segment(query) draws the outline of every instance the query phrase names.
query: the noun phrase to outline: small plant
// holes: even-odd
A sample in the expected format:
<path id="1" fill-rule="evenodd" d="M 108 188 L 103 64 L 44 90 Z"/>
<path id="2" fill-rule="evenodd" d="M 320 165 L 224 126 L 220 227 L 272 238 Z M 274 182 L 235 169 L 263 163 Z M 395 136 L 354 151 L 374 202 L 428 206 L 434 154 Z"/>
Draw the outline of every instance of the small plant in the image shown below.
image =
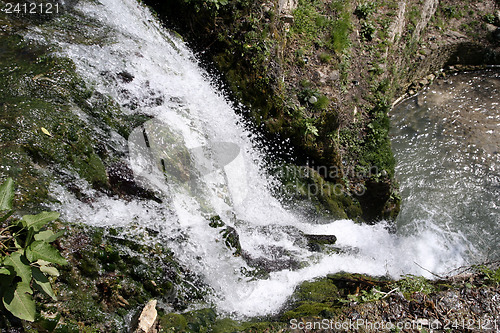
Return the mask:
<path id="1" fill-rule="evenodd" d="M 50 230 L 42 230 L 46 224 L 58 218 L 59 214 L 55 212 L 45 212 L 35 215 L 25 215 L 19 220 L 12 218 L 13 210 L 14 186 L 13 181 L 10 177 L 0 187 L 0 298 L 2 302 L 0 309 L 4 308 L 15 316 L 23 320 L 34 321 L 36 312 L 35 303 L 32 296 L 35 289 L 57 300 L 47 276 L 59 276 L 59 271 L 50 264 L 66 265 L 66 261 L 57 250 L 50 243 L 56 240 L 63 232 L 54 233 Z"/>
<path id="2" fill-rule="evenodd" d="M 355 15 L 360 19 L 367 19 L 371 13 L 372 14 L 375 10 L 375 3 L 371 2 L 365 2 L 358 5 L 355 11 Z"/>
<path id="3" fill-rule="evenodd" d="M 500 268 L 493 270 L 485 266 L 480 266 L 479 269 L 484 275 L 484 278 L 487 283 L 495 284 L 496 286 L 500 285 Z"/>
<path id="4" fill-rule="evenodd" d="M 309 134 L 311 134 L 316 137 L 317 136 L 319 135 L 317 127 L 313 124 L 312 120 L 306 120 L 305 123 L 305 131 L 304 135 L 306 136 Z"/>
<path id="5" fill-rule="evenodd" d="M 442 10 L 444 16 L 449 19 L 455 18 L 458 19 L 464 16 L 462 12 L 458 7 L 459 6 L 445 6 Z"/>
<path id="6" fill-rule="evenodd" d="M 335 21 L 332 25 L 331 32 L 330 31 L 331 36 L 331 40 L 329 42 L 328 46 L 339 55 L 345 50 L 349 48 L 351 44 L 350 45 L 350 40 L 349 35 L 351 31 L 351 24 L 349 16 L 345 12 L 340 15 L 339 19 Z"/>
<path id="7" fill-rule="evenodd" d="M 332 57 L 332 55 L 328 53 L 324 52 L 323 52 L 319 54 L 319 60 L 323 63 L 329 63 L 331 61 Z"/>
<path id="8" fill-rule="evenodd" d="M 494 14 L 490 13 L 485 15 L 484 16 L 483 18 L 485 22 L 491 24 L 495 24 L 496 18 Z"/>
<path id="9" fill-rule="evenodd" d="M 354 295 L 348 295 L 346 300 L 340 300 L 341 303 L 350 303 L 348 302 L 364 303 L 368 302 L 377 301 L 385 297 L 386 293 L 381 292 L 374 288 L 373 288 L 369 291 L 363 290 L 359 293 Z"/>
<path id="10" fill-rule="evenodd" d="M 363 38 L 369 41 L 373 40 L 373 39 L 375 36 L 375 32 L 376 30 L 373 24 L 369 22 L 362 22 L 361 25 L 361 34 Z"/>
<path id="11" fill-rule="evenodd" d="M 327 96 L 323 95 L 319 95 L 317 98 L 317 100 L 314 104 L 314 109 L 319 110 L 326 110 L 330 103 L 330 101 Z"/>
<path id="12" fill-rule="evenodd" d="M 412 275 L 404 275 L 402 279 L 400 279 L 397 283 L 401 292 L 407 295 L 412 294 L 416 292 L 421 292 L 427 294 L 431 293 L 435 289 L 424 277 Z"/>

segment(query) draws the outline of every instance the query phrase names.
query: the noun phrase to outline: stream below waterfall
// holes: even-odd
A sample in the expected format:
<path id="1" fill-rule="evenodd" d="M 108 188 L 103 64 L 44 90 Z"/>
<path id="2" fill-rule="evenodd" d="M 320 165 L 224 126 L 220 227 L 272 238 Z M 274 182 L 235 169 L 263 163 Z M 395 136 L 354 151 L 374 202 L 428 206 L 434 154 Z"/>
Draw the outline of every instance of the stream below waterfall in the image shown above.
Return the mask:
<path id="1" fill-rule="evenodd" d="M 392 111 L 392 146 L 397 162 L 396 172 L 398 176 L 403 200 L 401 213 L 396 220 L 400 234 L 409 235 L 439 229 L 438 237 L 443 244 L 454 244 L 450 248 L 458 257 L 463 258 L 469 263 L 487 262 L 500 259 L 500 224 L 500 74 L 497 70 L 454 74 L 441 78 L 416 96 L 401 103 Z"/>
<path id="2" fill-rule="evenodd" d="M 397 172 L 401 185 L 403 208 L 397 222 L 397 233 L 390 233 L 385 222 L 374 225 L 361 225 L 349 220 L 329 221 L 320 224 L 284 208 L 272 194 L 273 180 L 266 176 L 263 153 L 254 148 L 253 137 L 223 94 L 215 89 L 210 77 L 198 64 L 195 56 L 180 39 L 166 31 L 148 9 L 134 0 L 80 1 L 76 8 L 82 21 L 76 33 L 99 40 L 103 44 L 85 43 L 54 29 L 32 28 L 27 38 L 56 45 L 56 54 L 73 60 L 79 73 L 90 87 L 117 102 L 124 113 L 148 115 L 153 119 L 126 139 L 115 133 L 112 144 L 116 149 L 130 154 L 130 164 L 139 182 L 161 197 L 162 202 L 144 199 L 125 200 L 100 194 L 82 180 L 79 185 L 92 201 L 81 202 L 61 182 L 52 184 L 51 196 L 58 201 L 52 208 L 60 212 L 63 220 L 97 226 L 123 227 L 123 237 L 139 237 L 141 228 L 154 229 L 158 235 L 150 242 L 161 242 L 170 248 L 179 262 L 200 276 L 211 289 L 208 299 L 219 311 L 238 318 L 271 314 L 280 310 L 300 282 L 342 271 L 397 277 L 406 274 L 420 274 L 431 277 L 429 271 L 439 274 L 478 260 L 498 258 L 499 222 L 498 126 L 500 122 L 498 91 L 499 81 L 496 73 L 450 78 L 439 86 L 447 90 L 435 93 L 432 87 L 417 97 L 404 102 L 392 112 L 394 149 L 398 162 Z M 217 215 L 237 233 L 242 250 L 256 262 L 271 262 L 275 268 L 262 279 L 251 273 L 257 270 L 240 256 L 234 256 L 221 239 L 220 230 L 209 225 L 210 218 Z M 304 243 L 304 234 L 336 235 L 335 251 L 324 253 L 311 251 Z M 155 166 L 167 173 L 167 179 L 158 177 Z M 471 131 L 466 128 L 481 124 Z M 173 151 L 174 158 L 166 158 Z"/>

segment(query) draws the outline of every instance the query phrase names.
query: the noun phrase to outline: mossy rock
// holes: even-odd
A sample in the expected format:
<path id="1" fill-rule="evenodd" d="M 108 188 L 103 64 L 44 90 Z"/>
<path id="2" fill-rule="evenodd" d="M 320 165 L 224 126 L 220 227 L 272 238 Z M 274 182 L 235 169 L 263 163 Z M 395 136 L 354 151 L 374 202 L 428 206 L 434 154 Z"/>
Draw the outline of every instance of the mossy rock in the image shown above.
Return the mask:
<path id="1" fill-rule="evenodd" d="M 61 176 L 68 178 L 83 178 L 94 188 L 107 193 L 111 190 L 120 194 L 128 188 L 111 188 L 117 184 L 110 184 L 108 170 L 123 158 L 122 153 L 109 143 L 113 130 L 127 138 L 133 129 L 150 118 L 141 114 L 129 115 L 122 112 L 120 106 L 110 98 L 88 88 L 82 78 L 76 73 L 75 66 L 70 59 L 53 56 L 53 46 L 43 46 L 32 41 L 25 41 L 22 35 L 27 22 L 13 16 L 4 18 L 9 28 L 2 36 L 2 45 L 0 49 L 0 91 L 2 95 L 0 102 L 0 160 L 3 167 L 0 171 L 0 178 L 13 177 L 18 185 L 18 192 L 16 196 L 17 206 L 36 208 L 48 202 L 48 185 Z M 44 23 L 36 21 L 29 24 Z M 0 12 L 2 19 L 5 14 Z"/>
<path id="2" fill-rule="evenodd" d="M 216 319 L 217 315 L 213 308 L 206 308 L 199 310 L 191 311 L 184 314 L 187 321 L 187 326 L 190 332 L 196 332 L 194 333 L 205 332 L 210 331 L 212 326 Z"/>
<path id="3" fill-rule="evenodd" d="M 159 332 L 163 332 L 165 333 L 170 332 L 182 332 L 186 331 L 188 327 L 188 323 L 185 317 L 182 314 L 170 313 L 159 317 L 159 324 L 160 328 Z"/>
<path id="4" fill-rule="evenodd" d="M 361 212 L 361 208 L 360 204 L 354 197 L 350 196 L 345 184 L 341 183 L 336 183 L 325 180 L 316 170 L 305 166 L 297 166 L 288 164 L 274 171 L 275 176 L 281 181 L 282 185 L 278 194 L 285 202 L 294 205 L 300 204 L 301 202 L 314 208 L 313 214 L 318 214 L 337 219 L 358 218 Z"/>
<path id="5" fill-rule="evenodd" d="M 286 311 L 281 317 L 281 320 L 286 321 L 295 318 L 318 316 L 323 316 L 336 312 L 335 304 L 341 296 L 336 285 L 333 280 L 327 278 L 324 278 L 313 281 L 307 281 L 302 283 L 295 291 L 292 297 L 293 302 L 290 310 Z"/>

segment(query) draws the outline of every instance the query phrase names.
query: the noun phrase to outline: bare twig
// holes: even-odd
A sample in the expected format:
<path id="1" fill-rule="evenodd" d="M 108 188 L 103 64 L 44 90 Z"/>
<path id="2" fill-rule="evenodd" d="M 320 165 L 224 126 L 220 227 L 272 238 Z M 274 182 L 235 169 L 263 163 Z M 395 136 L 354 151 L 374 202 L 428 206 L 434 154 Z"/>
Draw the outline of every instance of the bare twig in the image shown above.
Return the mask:
<path id="1" fill-rule="evenodd" d="M 420 265 L 416 262 L 414 262 L 417 266 L 433 275 L 441 279 L 445 279 L 445 278 L 427 269 Z"/>
<path id="2" fill-rule="evenodd" d="M 388 292 L 383 292 L 376 289 L 377 288 L 372 288 L 372 290 L 376 293 L 382 294 L 385 295 L 381 298 L 383 299 L 387 297 L 394 292 L 400 289 L 398 288 L 400 287 L 397 287 Z"/>

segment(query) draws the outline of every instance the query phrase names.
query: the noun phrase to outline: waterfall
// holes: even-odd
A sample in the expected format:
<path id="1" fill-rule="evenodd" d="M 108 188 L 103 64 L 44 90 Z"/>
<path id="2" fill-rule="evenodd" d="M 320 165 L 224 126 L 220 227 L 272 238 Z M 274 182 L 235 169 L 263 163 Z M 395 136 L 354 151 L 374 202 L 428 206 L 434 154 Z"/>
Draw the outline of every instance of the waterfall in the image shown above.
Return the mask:
<path id="1" fill-rule="evenodd" d="M 162 202 L 143 199 L 126 200 L 101 195 L 87 186 L 86 192 L 95 199 L 90 203 L 80 202 L 62 185 L 54 184 L 51 189 L 52 196 L 59 201 L 53 208 L 61 212 L 62 219 L 97 226 L 126 227 L 128 237 L 135 237 L 134 232 L 144 226 L 158 231 L 158 239 L 171 249 L 179 262 L 201 276 L 212 289 L 209 299 L 219 311 L 238 317 L 266 315 L 277 312 L 300 282 L 340 271 L 396 276 L 412 273 L 430 276 L 426 269 L 435 272 L 445 272 L 464 263 L 463 239 L 437 225 L 404 236 L 390 233 L 385 222 L 374 225 L 361 225 L 349 220 L 329 221 L 320 224 L 284 208 L 270 190 L 273 180 L 266 176 L 263 154 L 254 148 L 253 134 L 243 126 L 241 120 L 223 94 L 214 87 L 209 76 L 199 65 L 195 56 L 178 37 L 164 29 L 146 7 L 134 0 L 101 0 L 96 1 L 81 1 L 75 9 L 79 15 L 93 21 L 92 25 L 82 24 L 77 32 L 101 43 L 84 43 L 67 38 L 63 32 L 45 31 L 41 28 L 32 29 L 26 37 L 43 41 L 51 37 L 58 46 L 57 55 L 72 58 L 78 72 L 92 89 L 117 101 L 123 113 L 148 115 L 152 119 L 134 130 L 128 139 L 114 133 L 115 145 L 130 155 L 129 162 L 139 182 L 159 196 Z M 333 253 L 312 252 L 307 246 L 304 234 L 336 235 L 338 239 Z M 209 226 L 213 216 L 219 216 L 226 226 L 237 232 L 244 255 L 237 256 L 226 244 L 220 229 Z M 271 263 L 275 266 L 267 276 L 259 278 L 253 273 L 257 268 L 249 263 L 248 256 L 256 261 Z"/>

